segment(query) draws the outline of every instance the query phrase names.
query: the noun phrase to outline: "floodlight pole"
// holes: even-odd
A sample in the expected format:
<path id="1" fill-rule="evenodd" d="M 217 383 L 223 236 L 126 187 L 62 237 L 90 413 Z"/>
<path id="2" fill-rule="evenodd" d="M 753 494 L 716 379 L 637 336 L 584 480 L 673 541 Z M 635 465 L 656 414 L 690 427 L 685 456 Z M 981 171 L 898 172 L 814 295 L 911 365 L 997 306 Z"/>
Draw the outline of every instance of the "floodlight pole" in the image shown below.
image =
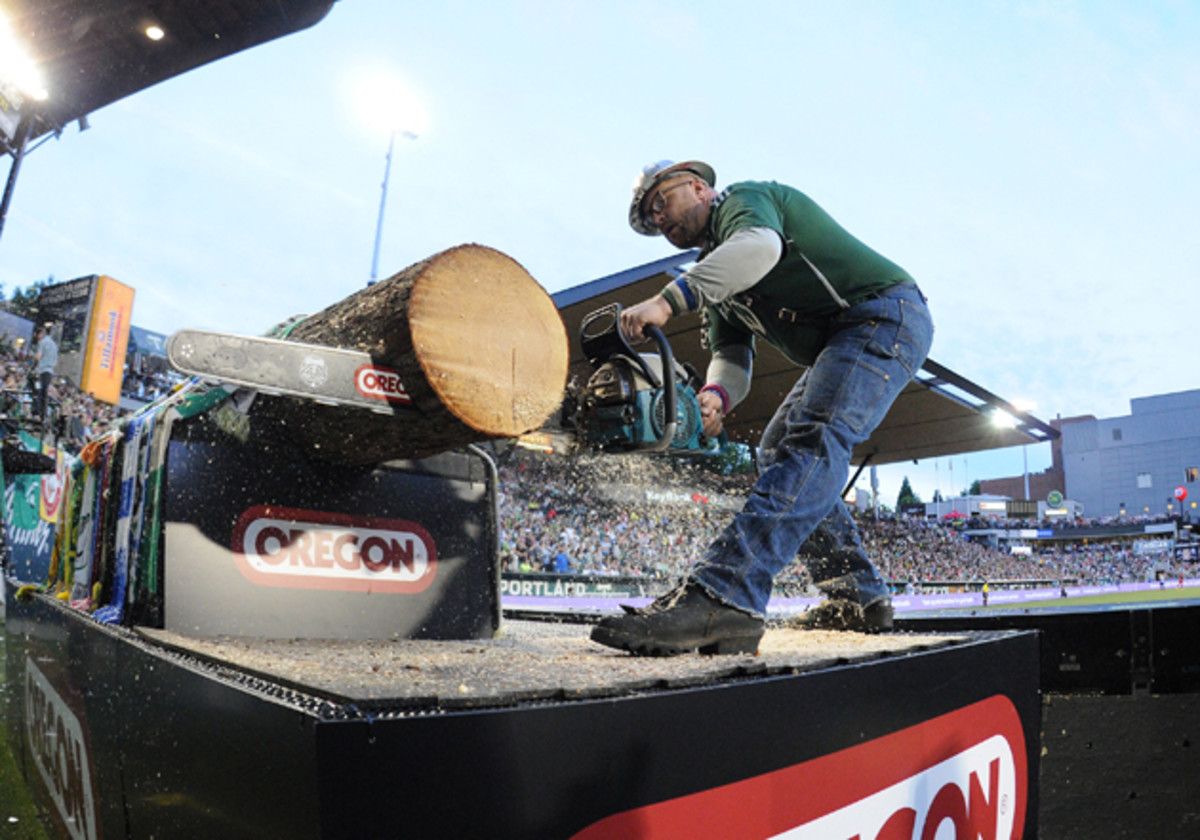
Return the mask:
<path id="1" fill-rule="evenodd" d="M 26 147 L 33 128 L 34 119 L 31 113 L 26 112 L 19 128 L 20 138 L 15 150 L 12 152 L 13 160 L 7 180 L 2 199 L 0 199 L 0 237 L 2 235 L 20 167 L 26 151 Z"/>
<path id="2" fill-rule="evenodd" d="M 1030 501 L 1029 477 L 1027 453 L 1028 444 L 1022 444 L 1023 454 L 1024 480 L 1024 497 L 1026 501 Z"/>
<path id="3" fill-rule="evenodd" d="M 395 139 L 398 132 L 407 139 L 416 139 L 417 135 L 410 131 L 400 131 L 394 130 L 390 133 L 385 165 L 385 171 L 381 189 L 381 198 L 376 229 L 370 278 L 368 286 L 376 284 L 378 276 L 378 266 L 389 180 Z"/>

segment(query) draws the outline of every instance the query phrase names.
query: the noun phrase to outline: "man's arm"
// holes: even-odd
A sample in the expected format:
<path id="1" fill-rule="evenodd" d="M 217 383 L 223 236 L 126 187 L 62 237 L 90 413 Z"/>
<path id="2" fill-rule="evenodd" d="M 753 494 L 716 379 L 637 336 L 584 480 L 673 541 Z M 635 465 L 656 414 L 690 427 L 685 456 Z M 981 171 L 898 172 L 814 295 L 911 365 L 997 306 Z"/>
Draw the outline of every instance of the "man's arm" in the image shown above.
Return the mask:
<path id="1" fill-rule="evenodd" d="M 705 305 L 719 302 L 758 283 L 778 262 L 783 252 L 782 240 L 777 232 L 766 226 L 740 230 L 711 252 L 706 258 L 669 284 L 657 295 L 624 310 L 621 316 L 621 327 L 627 338 L 634 343 L 645 341 L 644 327 L 651 325 L 663 327 L 672 316 L 701 309 Z"/>
<path id="2" fill-rule="evenodd" d="M 704 432 L 707 437 L 716 437 L 722 430 L 724 417 L 749 394 L 752 376 L 753 350 L 749 345 L 737 344 L 720 348 L 714 352 L 706 373 L 706 384 L 698 395 Z"/>
<path id="3" fill-rule="evenodd" d="M 753 227 L 739 230 L 710 253 L 705 258 L 664 288 L 662 294 L 671 306 L 672 314 L 698 310 L 707 305 L 719 303 L 729 297 L 753 287 L 777 264 L 783 253 L 783 241 L 776 231 L 767 227 Z"/>

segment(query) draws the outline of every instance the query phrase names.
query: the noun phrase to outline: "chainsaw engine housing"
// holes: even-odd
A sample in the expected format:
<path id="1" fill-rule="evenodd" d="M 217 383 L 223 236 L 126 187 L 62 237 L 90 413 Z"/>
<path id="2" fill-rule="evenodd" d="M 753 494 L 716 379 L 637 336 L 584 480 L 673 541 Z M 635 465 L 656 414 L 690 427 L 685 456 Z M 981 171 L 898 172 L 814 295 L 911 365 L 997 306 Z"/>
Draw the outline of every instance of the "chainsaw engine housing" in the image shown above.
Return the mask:
<path id="1" fill-rule="evenodd" d="M 601 364 L 590 377 L 578 402 L 577 427 L 585 443 L 591 447 L 612 451 L 640 449 L 663 438 L 667 428 L 666 388 L 653 382 L 643 373 L 643 366 L 648 367 L 662 381 L 662 364 L 657 356 L 644 354 L 639 357 L 640 364 L 625 356 L 617 356 Z M 666 448 L 670 450 L 699 451 L 709 448 L 703 436 L 694 378 L 681 366 L 675 364 L 675 429 Z"/>
<path id="2" fill-rule="evenodd" d="M 586 315 L 580 325 L 580 345 L 594 372 L 582 388 L 569 387 L 567 416 L 583 446 L 610 452 L 661 451 L 676 453 L 712 454 L 722 452 L 725 439 L 723 434 L 715 441 L 704 437 L 697 394 L 702 382 L 694 367 L 677 363 L 666 337 L 658 327 L 646 324 L 643 332 L 657 346 L 658 354 L 637 354 L 621 330 L 621 306 L 614 302 Z"/>

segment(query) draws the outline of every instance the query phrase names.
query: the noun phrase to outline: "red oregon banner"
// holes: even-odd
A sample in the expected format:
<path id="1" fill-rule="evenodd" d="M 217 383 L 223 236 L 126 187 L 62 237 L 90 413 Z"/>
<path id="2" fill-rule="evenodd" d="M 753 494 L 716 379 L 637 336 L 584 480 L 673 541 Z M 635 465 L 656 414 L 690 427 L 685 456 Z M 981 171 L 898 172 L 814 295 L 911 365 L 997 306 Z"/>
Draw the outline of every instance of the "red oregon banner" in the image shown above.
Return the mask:
<path id="1" fill-rule="evenodd" d="M 660 840 L 706 837 L 805 840 L 931 840 L 938 836 L 981 837 L 990 840 L 1019 840 L 1023 832 L 1028 796 L 1026 748 L 1019 715 L 1008 697 L 997 695 L 875 740 L 796 765 L 731 784 L 613 815 L 576 834 L 572 840 L 639 837 Z M 951 833 L 938 834 L 945 825 Z"/>

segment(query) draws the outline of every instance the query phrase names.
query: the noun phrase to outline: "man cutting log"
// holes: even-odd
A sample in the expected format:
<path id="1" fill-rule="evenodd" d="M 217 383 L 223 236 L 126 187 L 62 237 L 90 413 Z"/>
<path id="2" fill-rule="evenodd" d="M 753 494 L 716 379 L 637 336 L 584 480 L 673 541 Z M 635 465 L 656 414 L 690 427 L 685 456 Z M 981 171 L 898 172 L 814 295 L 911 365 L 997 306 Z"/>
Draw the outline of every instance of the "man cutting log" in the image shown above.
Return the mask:
<path id="1" fill-rule="evenodd" d="M 718 193 L 713 168 L 699 161 L 660 161 L 644 168 L 635 181 L 628 222 L 641 235 L 664 235 L 676 248 L 702 248 L 698 263 L 654 296 L 622 312 L 621 329 L 632 342 L 645 341 L 644 329 L 690 313 L 700 313 L 712 358 L 699 399 L 705 435 L 716 437 L 726 416 L 749 393 L 755 341 L 769 341 L 804 371 L 764 431 L 759 450 L 760 475 L 744 506 L 674 590 L 644 608 L 602 620 L 592 631 L 593 641 L 639 654 L 756 652 L 775 575 L 802 553 L 814 581 L 829 600 L 814 612 L 809 625 L 863 631 L 890 630 L 893 612 L 887 586 L 864 552 L 858 531 L 840 495 L 854 446 L 867 439 L 926 358 L 934 332 L 925 299 L 907 272 L 857 240 L 800 190 L 772 182 L 739 182 Z"/>

